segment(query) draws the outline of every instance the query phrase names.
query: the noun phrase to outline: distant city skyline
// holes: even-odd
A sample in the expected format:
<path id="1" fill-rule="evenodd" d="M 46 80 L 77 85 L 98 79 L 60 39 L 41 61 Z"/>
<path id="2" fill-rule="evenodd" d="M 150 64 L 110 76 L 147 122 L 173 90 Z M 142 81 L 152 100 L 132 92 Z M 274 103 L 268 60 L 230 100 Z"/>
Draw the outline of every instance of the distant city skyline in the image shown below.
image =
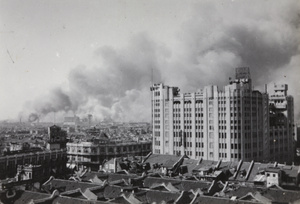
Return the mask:
<path id="1" fill-rule="evenodd" d="M 255 89 L 264 90 L 264 84 L 277 83 L 287 83 L 289 87 L 288 93 L 294 96 L 295 110 L 295 123 L 299 122 L 300 110 L 298 105 L 300 101 L 299 83 L 300 51 L 299 43 L 300 15 L 300 5 L 297 0 L 281 1 L 166 1 L 55 1 L 42 2 L 30 0 L 25 2 L 18 0 L 9 1 L 0 0 L 0 91 L 1 97 L 0 120 L 8 119 L 18 121 L 21 117 L 24 122 L 33 113 L 40 115 L 42 121 L 52 121 L 54 116 L 63 122 L 63 116 L 74 115 L 84 116 L 91 114 L 98 119 L 111 118 L 116 121 L 151 121 L 150 89 L 151 84 L 160 82 L 181 88 L 183 92 L 194 91 L 206 85 L 215 84 L 220 87 L 228 83 L 228 78 L 234 76 L 233 68 L 243 66 L 250 67 Z"/>

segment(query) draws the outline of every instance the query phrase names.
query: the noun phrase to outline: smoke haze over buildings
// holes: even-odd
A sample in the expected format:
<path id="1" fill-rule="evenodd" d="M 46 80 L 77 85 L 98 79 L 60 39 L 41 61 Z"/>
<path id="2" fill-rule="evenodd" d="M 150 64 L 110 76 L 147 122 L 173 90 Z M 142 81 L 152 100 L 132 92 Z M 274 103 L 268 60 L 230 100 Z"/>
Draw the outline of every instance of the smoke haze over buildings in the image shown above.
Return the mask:
<path id="1" fill-rule="evenodd" d="M 67 113 L 75 113 L 79 115 L 85 115 L 90 112 L 97 118 L 101 119 L 108 117 L 118 121 L 150 121 L 150 93 L 149 88 L 152 82 L 162 82 L 172 86 L 176 86 L 185 91 L 194 91 L 208 84 L 226 85 L 229 77 L 233 76 L 235 67 L 244 66 L 250 67 L 252 78 L 256 87 L 263 91 L 263 85 L 273 82 L 289 83 L 289 93 L 294 96 L 296 105 L 300 103 L 299 80 L 300 53 L 299 45 L 300 5 L 298 1 L 202 1 L 192 3 L 185 12 L 187 14 L 168 41 L 166 42 L 154 37 L 149 31 L 138 31 L 133 34 L 127 44 L 120 46 L 109 44 L 105 46 L 95 47 L 90 57 L 96 62 L 92 65 L 83 61 L 79 66 L 73 66 L 68 75 L 66 86 L 54 88 L 47 93 L 30 101 L 26 102 L 24 109 L 28 108 L 32 112 L 40 114 L 45 117 L 53 112 L 63 115 Z M 295 105 L 295 116 L 299 119 L 299 107 Z M 178 20 L 174 17 L 174 21 Z"/>

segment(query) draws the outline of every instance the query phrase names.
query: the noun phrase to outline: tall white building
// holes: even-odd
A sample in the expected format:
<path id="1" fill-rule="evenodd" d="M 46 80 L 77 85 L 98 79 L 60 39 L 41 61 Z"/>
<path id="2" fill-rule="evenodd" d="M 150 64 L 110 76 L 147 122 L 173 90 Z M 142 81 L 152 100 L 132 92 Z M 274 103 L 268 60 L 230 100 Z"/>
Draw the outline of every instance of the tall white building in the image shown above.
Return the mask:
<path id="1" fill-rule="evenodd" d="M 269 146 L 270 142 L 269 131 L 269 108 L 268 95 L 252 89 L 252 85 L 249 68 L 248 67 L 236 68 L 236 75 L 234 80 L 230 80 L 230 84 L 219 90 L 217 86 L 206 86 L 198 92 L 180 94 L 178 87 L 170 87 L 163 84 L 155 84 L 151 87 L 152 95 L 152 113 L 153 135 L 153 152 L 156 154 L 166 154 L 181 155 L 185 154 L 191 158 L 196 159 L 202 158 L 208 160 L 237 161 L 241 159 L 248 161 L 254 160 L 259 161 L 268 160 L 270 151 Z"/>

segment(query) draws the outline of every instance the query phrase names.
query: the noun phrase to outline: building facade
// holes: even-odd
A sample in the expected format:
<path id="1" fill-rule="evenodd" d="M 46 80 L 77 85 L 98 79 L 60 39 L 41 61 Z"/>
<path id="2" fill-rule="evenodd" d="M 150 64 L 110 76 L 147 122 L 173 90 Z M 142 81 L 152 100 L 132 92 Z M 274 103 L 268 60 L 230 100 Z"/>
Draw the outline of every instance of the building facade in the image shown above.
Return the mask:
<path id="1" fill-rule="evenodd" d="M 62 129 L 61 127 L 54 125 L 49 127 L 48 128 L 48 134 L 47 149 L 52 150 L 62 149 L 66 148 L 67 136 L 67 132 L 63 130 Z"/>
<path id="2" fill-rule="evenodd" d="M 139 142 L 131 142 L 113 141 L 105 140 L 107 141 L 89 142 L 81 142 L 79 143 L 75 142 L 71 143 L 67 143 L 68 166 L 73 168 L 82 169 L 85 167 L 94 170 L 98 170 L 105 160 L 107 160 L 118 157 L 137 156 L 144 156 L 151 152 L 151 141 Z"/>
<path id="3" fill-rule="evenodd" d="M 295 136 L 294 113 L 294 106 L 293 97 L 287 94 L 288 88 L 288 84 L 274 84 L 273 87 L 270 87 L 269 104 L 270 102 L 270 156 L 271 154 L 270 160 L 275 161 L 282 162 L 280 163 L 287 162 L 292 162 L 294 156 L 295 142 L 294 138 Z"/>
<path id="4" fill-rule="evenodd" d="M 166 86 L 163 84 L 155 84 L 151 87 L 152 95 L 152 114 L 153 136 L 153 150 L 154 154 L 186 155 L 194 159 L 216 160 L 231 161 L 237 161 L 241 159 L 248 161 L 252 160 L 259 161 L 268 160 L 270 156 L 269 143 L 270 143 L 269 132 L 269 109 L 268 94 L 260 92 L 256 90 L 252 90 L 252 83 L 249 68 L 236 68 L 235 80 L 233 80 L 220 91 L 217 86 L 206 86 L 198 92 L 180 94 L 179 88 Z"/>
<path id="5" fill-rule="evenodd" d="M 52 150 L 54 151 L 49 151 L 35 152 L 19 154 L 4 156 L 0 157 L 0 179 L 11 178 L 15 176 L 19 165 L 41 165 L 43 178 L 39 179 L 47 178 L 51 175 L 64 175 L 66 167 L 67 155 L 65 150 Z"/>

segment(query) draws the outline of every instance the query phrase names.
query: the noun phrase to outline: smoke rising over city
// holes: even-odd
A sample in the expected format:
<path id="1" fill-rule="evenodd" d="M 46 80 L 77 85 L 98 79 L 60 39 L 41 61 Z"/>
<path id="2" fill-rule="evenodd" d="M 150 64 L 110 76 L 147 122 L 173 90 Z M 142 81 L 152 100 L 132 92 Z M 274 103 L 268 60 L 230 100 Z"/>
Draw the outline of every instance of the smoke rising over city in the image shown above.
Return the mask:
<path id="1" fill-rule="evenodd" d="M 156 37 L 149 31 L 136 31 L 130 37 L 127 43 L 121 46 L 110 44 L 93 47 L 93 52 L 88 56 L 94 60 L 95 64 L 87 63 L 82 58 L 82 63 L 72 67 L 68 74 L 66 86 L 58 86 L 25 103 L 23 112 L 39 114 L 43 118 L 51 119 L 53 111 L 59 117 L 68 114 L 84 115 L 91 113 L 100 120 L 108 118 L 118 121 L 150 121 L 150 93 L 149 88 L 152 83 L 162 82 L 168 85 L 176 86 L 185 91 L 194 91 L 206 85 L 215 84 L 220 86 L 228 83 L 228 78 L 233 76 L 235 67 L 244 66 L 250 67 L 254 86 L 262 91 L 265 84 L 273 82 L 288 83 L 290 92 L 294 97 L 296 105 L 300 102 L 300 94 L 297 88 L 300 84 L 298 79 L 300 62 L 299 42 L 300 8 L 299 1 L 294 1 L 202 1 L 194 3 L 186 9 L 184 18 L 166 42 Z M 299 119 L 299 108 L 295 106 L 295 116 Z M 172 20 L 178 21 L 175 15 Z M 155 32 L 157 28 L 150 28 Z"/>

